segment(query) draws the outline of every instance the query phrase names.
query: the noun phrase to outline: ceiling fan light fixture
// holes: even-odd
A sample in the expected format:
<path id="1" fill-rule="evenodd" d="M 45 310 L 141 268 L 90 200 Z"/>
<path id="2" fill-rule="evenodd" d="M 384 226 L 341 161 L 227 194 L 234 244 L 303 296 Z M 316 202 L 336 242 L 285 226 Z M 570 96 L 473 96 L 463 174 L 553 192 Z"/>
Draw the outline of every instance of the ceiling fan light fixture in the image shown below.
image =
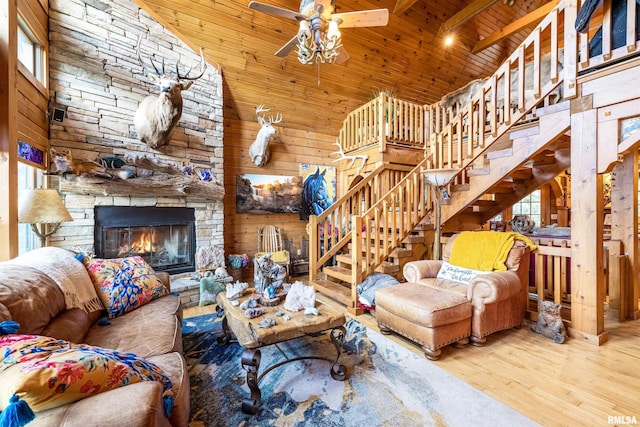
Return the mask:
<path id="1" fill-rule="evenodd" d="M 328 21 L 321 15 L 317 14 L 312 16 L 309 20 L 301 20 L 297 37 L 298 45 L 298 59 L 303 64 L 316 63 L 318 62 L 331 64 L 335 62 L 339 54 L 338 49 L 342 46 L 341 41 L 341 35 L 338 26 L 339 22 L 333 20 Z"/>
<path id="2" fill-rule="evenodd" d="M 329 39 L 334 39 L 332 40 L 340 39 L 341 35 L 339 30 L 338 27 L 338 22 L 331 20 L 329 23 L 328 27 L 327 36 Z"/>
<path id="3" fill-rule="evenodd" d="M 299 21 L 299 28 L 298 33 L 276 52 L 276 56 L 283 58 L 297 48 L 298 59 L 302 64 L 317 63 L 343 63 L 349 59 L 349 55 L 342 46 L 340 28 L 373 27 L 388 25 L 389 13 L 388 9 L 379 9 L 340 13 L 335 13 L 335 0 L 300 0 L 299 12 L 260 2 L 255 0 L 251 0 L 248 5 L 250 9 L 269 14 Z"/>

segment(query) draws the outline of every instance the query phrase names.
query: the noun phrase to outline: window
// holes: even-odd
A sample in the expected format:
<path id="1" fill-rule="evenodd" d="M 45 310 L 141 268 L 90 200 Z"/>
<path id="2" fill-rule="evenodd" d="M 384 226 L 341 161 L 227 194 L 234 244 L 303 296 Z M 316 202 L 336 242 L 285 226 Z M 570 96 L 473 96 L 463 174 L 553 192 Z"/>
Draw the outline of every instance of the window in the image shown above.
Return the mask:
<path id="1" fill-rule="evenodd" d="M 542 227 L 543 225 L 541 222 L 541 194 L 540 190 L 536 190 L 529 195 L 525 197 L 518 202 L 513 205 L 512 210 L 512 215 L 527 215 L 534 221 L 537 226 Z"/>
<path id="2" fill-rule="evenodd" d="M 46 85 L 45 79 L 44 58 L 44 51 L 37 39 L 29 29 L 29 28 L 23 19 L 19 16 L 18 21 L 17 39 L 18 45 L 18 59 L 24 67 L 23 70 L 29 73 L 39 82 L 44 85 Z"/>
<path id="3" fill-rule="evenodd" d="M 20 197 L 23 190 L 35 188 L 42 186 L 42 170 L 28 165 L 22 162 L 18 162 L 18 197 Z M 41 242 L 40 238 L 32 231 L 30 224 L 19 224 L 18 231 L 19 255 L 39 247 Z"/>

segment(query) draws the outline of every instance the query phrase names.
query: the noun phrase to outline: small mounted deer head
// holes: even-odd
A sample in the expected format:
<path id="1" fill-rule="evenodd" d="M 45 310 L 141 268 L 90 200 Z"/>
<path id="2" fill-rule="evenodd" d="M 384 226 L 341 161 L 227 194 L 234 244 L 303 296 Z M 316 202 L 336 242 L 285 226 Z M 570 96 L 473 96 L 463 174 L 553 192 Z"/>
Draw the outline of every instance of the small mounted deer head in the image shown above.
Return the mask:
<path id="1" fill-rule="evenodd" d="M 261 167 L 267 163 L 269 158 L 269 153 L 268 146 L 271 136 L 275 134 L 276 130 L 272 125 L 282 122 L 282 116 L 278 113 L 275 118 L 270 115 L 267 121 L 260 113 L 271 111 L 268 109 L 264 109 L 264 105 L 262 104 L 256 108 L 256 115 L 261 128 L 257 135 L 255 140 L 249 148 L 249 154 L 252 161 L 256 166 Z"/>
<path id="2" fill-rule="evenodd" d="M 139 139 L 151 148 L 160 148 L 169 142 L 173 129 L 181 117 L 183 104 L 181 92 L 188 89 L 195 81 L 203 76 L 207 66 L 200 48 L 200 53 L 202 70 L 200 74 L 189 78 L 190 68 L 186 75 L 182 76 L 179 70 L 179 60 L 176 64 L 176 77 L 166 76 L 164 68 L 164 58 L 162 58 L 162 71 L 159 70 L 154 61 L 155 54 L 149 57 L 150 62 L 153 67 L 153 71 L 145 67 L 140 52 L 141 36 L 136 47 L 138 59 L 148 73 L 149 77 L 160 89 L 159 95 L 149 95 L 140 103 L 134 117 L 134 123 Z"/>

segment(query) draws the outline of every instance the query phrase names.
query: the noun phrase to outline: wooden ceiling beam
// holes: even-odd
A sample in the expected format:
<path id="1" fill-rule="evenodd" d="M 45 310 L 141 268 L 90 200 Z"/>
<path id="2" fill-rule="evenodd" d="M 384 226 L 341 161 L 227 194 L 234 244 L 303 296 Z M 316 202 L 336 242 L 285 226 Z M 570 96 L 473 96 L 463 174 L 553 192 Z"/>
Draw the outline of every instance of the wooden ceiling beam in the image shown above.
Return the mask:
<path id="1" fill-rule="evenodd" d="M 439 36 L 450 32 L 454 29 L 463 24 L 487 8 L 494 4 L 497 0 L 475 0 L 474 2 L 457 13 L 442 24 L 439 29 L 437 35 Z"/>
<path id="2" fill-rule="evenodd" d="M 405 12 L 417 2 L 417 0 L 397 0 L 394 8 L 393 13 L 394 15 L 399 16 L 403 14 Z"/>
<path id="3" fill-rule="evenodd" d="M 493 33 L 476 43 L 471 52 L 475 54 L 489 47 L 523 29 L 531 25 L 536 24 L 549 14 L 554 7 L 558 4 L 558 0 L 554 0 L 544 5 L 532 12 L 514 21 L 497 32 Z"/>

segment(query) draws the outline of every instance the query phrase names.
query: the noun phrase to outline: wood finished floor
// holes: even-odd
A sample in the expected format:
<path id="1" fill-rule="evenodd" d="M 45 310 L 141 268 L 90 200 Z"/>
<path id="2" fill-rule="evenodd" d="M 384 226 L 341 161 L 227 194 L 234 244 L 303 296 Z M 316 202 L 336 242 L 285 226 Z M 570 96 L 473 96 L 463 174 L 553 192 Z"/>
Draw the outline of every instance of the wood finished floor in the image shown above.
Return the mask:
<path id="1" fill-rule="evenodd" d="M 448 347 L 443 349 L 441 359 L 434 363 L 443 369 L 544 426 L 595 426 L 628 425 L 611 423 L 609 416 L 634 417 L 640 426 L 640 321 L 628 321 L 620 323 L 607 321 L 605 327 L 609 334 L 609 341 L 600 347 L 570 338 L 563 344 L 556 344 L 551 340 L 529 331 L 528 324 L 519 330 L 513 329 L 492 334 L 484 347 L 467 346 L 464 350 Z M 185 309 L 185 318 L 215 312 L 215 305 Z M 423 355 L 421 348 L 410 341 L 392 334 L 389 338 L 418 354 Z M 360 322 L 379 332 L 375 318 L 370 313 L 356 317 Z M 317 298 L 339 309 L 345 309 L 342 305 L 319 293 Z"/>

